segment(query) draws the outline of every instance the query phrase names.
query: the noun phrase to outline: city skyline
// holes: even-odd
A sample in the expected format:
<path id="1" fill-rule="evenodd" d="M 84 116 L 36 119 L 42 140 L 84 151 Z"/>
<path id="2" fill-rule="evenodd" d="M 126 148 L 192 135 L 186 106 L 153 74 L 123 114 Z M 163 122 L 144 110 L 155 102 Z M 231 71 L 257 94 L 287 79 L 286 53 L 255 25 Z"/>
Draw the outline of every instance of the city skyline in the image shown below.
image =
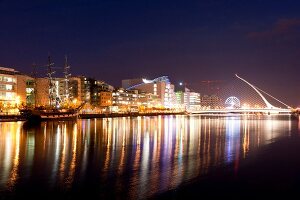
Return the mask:
<path id="1" fill-rule="evenodd" d="M 63 57 L 67 53 L 72 69 L 72 74 L 82 74 L 103 80 L 115 86 L 119 86 L 122 79 L 142 77 L 152 78 L 167 75 L 176 83 L 182 81 L 192 86 L 197 91 L 202 80 L 226 80 L 233 77 L 236 72 L 285 102 L 294 106 L 300 106 L 300 97 L 297 91 L 299 84 L 299 79 L 297 75 L 300 37 L 299 38 L 300 18 L 299 14 L 300 2 L 290 0 L 283 3 L 279 1 L 229 1 L 190 2 L 176 1 L 127 2 L 81 1 L 45 1 L 41 2 L 35 1 L 18 2 L 14 1 L 0 1 L 0 23 L 3 28 L 0 34 L 2 48 L 6 50 L 0 55 L 0 66 L 11 67 L 23 72 L 30 73 L 32 63 L 35 62 L 40 65 L 46 64 L 49 52 L 57 66 L 63 66 Z"/>

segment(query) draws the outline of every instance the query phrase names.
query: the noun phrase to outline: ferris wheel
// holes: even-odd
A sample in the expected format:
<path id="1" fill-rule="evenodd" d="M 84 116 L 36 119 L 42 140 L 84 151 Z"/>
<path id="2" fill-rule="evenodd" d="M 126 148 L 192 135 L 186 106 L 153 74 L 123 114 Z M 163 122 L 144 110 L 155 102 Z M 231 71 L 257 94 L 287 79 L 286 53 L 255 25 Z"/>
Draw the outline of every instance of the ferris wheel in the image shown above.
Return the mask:
<path id="1" fill-rule="evenodd" d="M 233 96 L 229 97 L 228 97 L 225 102 L 226 109 L 227 108 L 240 108 L 240 101 L 237 97 Z"/>

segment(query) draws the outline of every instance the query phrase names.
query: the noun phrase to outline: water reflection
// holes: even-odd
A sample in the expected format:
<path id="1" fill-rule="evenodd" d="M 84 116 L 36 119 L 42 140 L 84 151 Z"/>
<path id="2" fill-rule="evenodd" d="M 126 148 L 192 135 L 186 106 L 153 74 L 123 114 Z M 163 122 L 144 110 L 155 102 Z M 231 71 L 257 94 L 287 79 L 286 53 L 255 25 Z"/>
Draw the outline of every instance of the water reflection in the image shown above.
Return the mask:
<path id="1" fill-rule="evenodd" d="M 217 117 L 191 116 L 160 116 L 156 117 L 118 118 L 80 120 L 76 122 L 51 122 L 43 123 L 38 127 L 24 129 L 21 122 L 10 122 L 0 123 L 0 192 L 16 192 L 18 188 L 26 188 L 30 185 L 42 191 L 62 191 L 72 193 L 76 187 L 78 191 L 87 189 L 99 197 L 117 197 L 142 198 L 176 187 L 180 184 L 208 172 L 214 167 L 233 163 L 234 169 L 238 170 L 239 160 L 245 158 L 250 151 L 256 151 L 259 147 L 267 144 L 282 136 L 289 136 L 294 129 L 298 132 L 298 121 L 294 121 L 287 117 L 283 119 L 270 116 L 239 116 Z"/>

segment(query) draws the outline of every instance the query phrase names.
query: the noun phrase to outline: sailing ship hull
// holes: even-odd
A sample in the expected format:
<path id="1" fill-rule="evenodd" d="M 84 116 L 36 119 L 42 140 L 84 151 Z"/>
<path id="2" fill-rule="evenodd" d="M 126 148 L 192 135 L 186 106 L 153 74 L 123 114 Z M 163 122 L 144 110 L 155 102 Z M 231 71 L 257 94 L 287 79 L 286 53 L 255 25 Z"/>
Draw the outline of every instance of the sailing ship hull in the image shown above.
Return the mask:
<path id="1" fill-rule="evenodd" d="M 78 117 L 78 112 L 75 110 L 20 110 L 21 115 L 28 121 L 36 123 L 38 122 L 45 121 L 50 121 L 57 120 L 55 121 L 68 120 L 76 120 Z"/>
<path id="2" fill-rule="evenodd" d="M 37 116 L 39 116 L 41 121 L 56 120 L 73 120 L 78 118 L 78 114 L 76 113 L 45 113 L 43 114 Z"/>

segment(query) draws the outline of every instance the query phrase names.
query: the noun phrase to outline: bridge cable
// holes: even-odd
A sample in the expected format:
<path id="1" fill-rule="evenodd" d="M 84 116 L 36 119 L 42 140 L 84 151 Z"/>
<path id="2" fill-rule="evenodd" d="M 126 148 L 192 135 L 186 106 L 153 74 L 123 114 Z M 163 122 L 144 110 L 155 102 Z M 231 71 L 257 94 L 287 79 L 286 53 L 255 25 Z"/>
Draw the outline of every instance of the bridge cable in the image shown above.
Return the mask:
<path id="1" fill-rule="evenodd" d="M 278 99 L 266 92 L 259 88 L 255 86 L 255 88 L 267 95 L 275 100 L 288 107 L 288 108 L 292 108 L 291 107 Z"/>

